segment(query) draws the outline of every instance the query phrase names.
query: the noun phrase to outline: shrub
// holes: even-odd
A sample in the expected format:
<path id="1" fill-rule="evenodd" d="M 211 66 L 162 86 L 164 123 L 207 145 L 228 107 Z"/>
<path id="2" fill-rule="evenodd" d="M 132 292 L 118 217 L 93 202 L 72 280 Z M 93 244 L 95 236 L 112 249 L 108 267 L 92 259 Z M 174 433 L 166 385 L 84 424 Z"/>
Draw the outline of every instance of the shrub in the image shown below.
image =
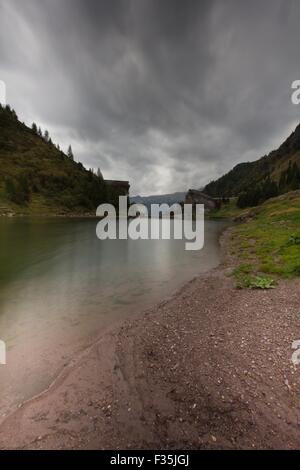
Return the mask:
<path id="1" fill-rule="evenodd" d="M 257 276 L 251 280 L 249 287 L 252 289 L 270 289 L 275 288 L 275 281 L 271 278 L 264 276 Z"/>

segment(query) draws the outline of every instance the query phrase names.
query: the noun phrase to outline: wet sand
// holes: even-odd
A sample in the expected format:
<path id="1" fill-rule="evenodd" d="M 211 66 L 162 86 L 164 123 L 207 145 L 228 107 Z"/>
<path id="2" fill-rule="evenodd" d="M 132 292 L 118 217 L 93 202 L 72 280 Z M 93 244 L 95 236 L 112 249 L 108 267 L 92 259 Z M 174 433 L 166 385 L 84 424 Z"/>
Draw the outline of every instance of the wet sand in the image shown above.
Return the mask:
<path id="1" fill-rule="evenodd" d="M 102 335 L 92 346 L 66 366 L 59 376 L 46 391 L 28 401 L 3 421 L 0 427 L 0 449 L 20 449 L 152 449 L 243 449 L 300 448 L 300 367 L 292 364 L 292 341 L 300 339 L 300 280 L 281 281 L 276 289 L 267 291 L 237 290 L 230 275 L 234 261 L 225 256 L 222 264 L 217 268 L 192 280 L 173 296 L 134 320 L 128 320 Z M 223 244 L 226 248 L 227 232 L 223 238 Z"/>

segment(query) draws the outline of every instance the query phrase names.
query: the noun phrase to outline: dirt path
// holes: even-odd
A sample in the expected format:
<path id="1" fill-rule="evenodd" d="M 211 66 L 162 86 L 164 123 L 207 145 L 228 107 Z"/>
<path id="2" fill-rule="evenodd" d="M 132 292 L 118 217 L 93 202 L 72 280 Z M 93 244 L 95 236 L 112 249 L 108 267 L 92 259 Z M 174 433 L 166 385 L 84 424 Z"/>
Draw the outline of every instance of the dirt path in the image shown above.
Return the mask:
<path id="1" fill-rule="evenodd" d="M 168 449 L 181 448 L 191 449 L 228 448 L 300 448 L 300 366 L 294 366 L 291 361 L 293 341 L 300 339 L 300 280 L 282 281 L 276 289 L 267 291 L 238 290 L 234 288 L 228 266 L 223 266 L 192 281 L 173 297 L 138 319 L 125 324 L 102 338 L 43 395 L 28 402 L 5 420 L 0 429 L 0 448 L 89 448 L 93 449 L 158 448 Z"/>

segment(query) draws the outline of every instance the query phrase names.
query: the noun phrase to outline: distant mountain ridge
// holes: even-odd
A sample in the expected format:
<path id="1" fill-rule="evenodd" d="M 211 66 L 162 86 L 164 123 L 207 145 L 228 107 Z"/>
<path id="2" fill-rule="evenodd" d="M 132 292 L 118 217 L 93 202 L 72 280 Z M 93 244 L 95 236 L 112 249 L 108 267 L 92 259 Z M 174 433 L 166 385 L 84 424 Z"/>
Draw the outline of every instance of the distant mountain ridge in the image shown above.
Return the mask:
<path id="1" fill-rule="evenodd" d="M 300 188 L 300 123 L 291 135 L 283 142 L 278 149 L 271 152 L 258 160 L 251 162 L 241 163 L 237 165 L 230 171 L 220 178 L 207 184 L 204 189 L 204 192 L 214 197 L 225 197 L 238 196 L 242 193 L 245 193 L 259 189 L 262 193 L 266 185 L 270 188 L 271 183 L 273 187 L 272 192 L 276 192 L 275 185 L 277 188 L 277 194 L 272 195 L 282 194 L 286 192 Z"/>
<path id="2" fill-rule="evenodd" d="M 150 207 L 151 204 L 159 204 L 166 203 L 170 205 L 175 203 L 179 203 L 184 201 L 187 192 L 176 192 L 174 193 L 164 194 L 160 195 L 140 196 L 139 195 L 130 197 L 130 202 L 139 204 L 143 204 L 147 207 Z"/>

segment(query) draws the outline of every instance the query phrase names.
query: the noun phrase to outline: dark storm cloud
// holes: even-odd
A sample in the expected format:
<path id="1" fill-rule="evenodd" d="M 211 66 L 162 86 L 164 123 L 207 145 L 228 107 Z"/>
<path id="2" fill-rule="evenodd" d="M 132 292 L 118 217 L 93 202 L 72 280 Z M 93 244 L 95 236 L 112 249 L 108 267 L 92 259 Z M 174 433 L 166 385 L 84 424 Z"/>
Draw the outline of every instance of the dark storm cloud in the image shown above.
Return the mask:
<path id="1" fill-rule="evenodd" d="M 65 147 L 71 142 L 77 157 L 88 166 L 100 167 L 107 178 L 128 178 L 132 185 L 132 193 L 156 193 L 198 187 L 228 170 L 237 162 L 257 158 L 279 144 L 298 122 L 300 109 L 290 103 L 290 86 L 292 81 L 300 78 L 299 55 L 299 37 L 300 3 L 290 0 L 241 1 L 151 0 L 0 0 L 0 79 L 7 81 L 8 99 L 27 122 L 37 121 L 49 129 L 54 139 Z"/>

